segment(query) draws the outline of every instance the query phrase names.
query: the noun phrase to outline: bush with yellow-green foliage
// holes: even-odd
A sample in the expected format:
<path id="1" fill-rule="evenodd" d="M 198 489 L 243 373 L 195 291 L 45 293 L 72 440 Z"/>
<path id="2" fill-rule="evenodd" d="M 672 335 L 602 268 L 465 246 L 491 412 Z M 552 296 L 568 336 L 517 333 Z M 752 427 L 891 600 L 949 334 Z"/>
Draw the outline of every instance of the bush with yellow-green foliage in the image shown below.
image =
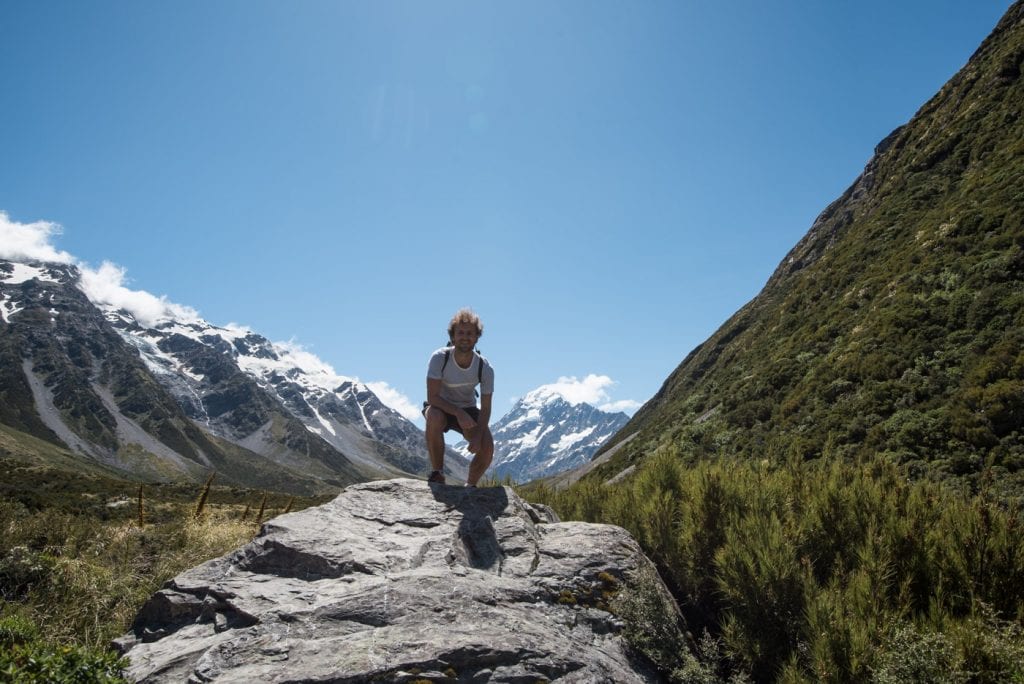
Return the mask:
<path id="1" fill-rule="evenodd" d="M 899 681 L 908 673 L 927 672 L 959 673 L 969 682 L 1024 682 L 1024 539 L 1021 511 L 996 504 L 984 491 L 970 499 L 930 481 L 911 482 L 887 457 L 856 463 L 833 459 L 777 463 L 726 458 L 686 465 L 677 452 L 667 448 L 649 458 L 630 479 L 609 486 L 587 479 L 566 490 L 537 488 L 523 492 L 529 499 L 551 505 L 562 518 L 618 524 L 631 532 L 655 563 L 679 603 L 692 634 L 707 633 L 722 649 L 705 671 L 749 675 L 756 681 Z M 698 681 L 677 671 L 675 681 Z"/>

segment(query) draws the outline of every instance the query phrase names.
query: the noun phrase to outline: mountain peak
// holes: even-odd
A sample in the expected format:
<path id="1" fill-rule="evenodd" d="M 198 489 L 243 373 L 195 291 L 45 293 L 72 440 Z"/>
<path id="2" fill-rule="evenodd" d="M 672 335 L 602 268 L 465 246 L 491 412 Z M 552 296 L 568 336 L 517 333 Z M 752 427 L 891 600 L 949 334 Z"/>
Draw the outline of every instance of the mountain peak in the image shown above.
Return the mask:
<path id="1" fill-rule="evenodd" d="M 336 373 L 330 365 L 293 343 L 275 343 L 242 325 L 215 326 L 190 309 L 121 285 L 122 271 L 107 263 L 98 271 L 70 263 L 0 259 L 0 365 L 4 370 L 5 395 L 0 423 L 68 450 L 70 460 L 85 470 L 98 468 L 143 479 L 204 480 L 212 467 L 230 484 L 278 488 L 301 493 L 331 489 L 364 479 L 425 472 L 428 464 L 423 431 L 386 405 L 364 384 Z M 448 467 L 454 479 L 464 478 L 465 462 L 451 451 Z"/>
<path id="2" fill-rule="evenodd" d="M 517 402 L 526 407 L 542 407 L 551 404 L 555 404 L 559 402 L 565 402 L 573 405 L 585 402 L 579 401 L 573 402 L 569 400 L 555 389 L 554 385 L 544 385 L 529 392 Z"/>
<path id="3" fill-rule="evenodd" d="M 522 482 L 563 471 L 587 462 L 604 441 L 628 421 L 626 414 L 604 412 L 577 396 L 567 396 L 556 383 L 536 388 L 517 401 L 510 411 L 492 426 L 496 447 L 492 476 L 500 478 L 506 476 Z"/>

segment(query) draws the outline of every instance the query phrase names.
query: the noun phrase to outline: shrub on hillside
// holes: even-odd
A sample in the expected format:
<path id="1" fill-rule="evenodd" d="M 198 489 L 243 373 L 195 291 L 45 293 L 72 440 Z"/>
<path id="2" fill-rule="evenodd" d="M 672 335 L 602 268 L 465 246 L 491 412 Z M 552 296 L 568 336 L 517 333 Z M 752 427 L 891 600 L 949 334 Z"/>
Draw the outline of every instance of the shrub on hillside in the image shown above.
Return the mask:
<path id="1" fill-rule="evenodd" d="M 689 628 L 697 633 L 707 629 L 739 672 L 751 672 L 757 681 L 864 681 L 873 676 L 891 678 L 924 665 L 930 653 L 951 653 L 949 661 L 975 681 L 1024 681 L 1020 663 L 1024 661 L 1024 539 L 1021 512 L 991 493 L 998 481 L 991 473 L 979 478 L 980 492 L 972 497 L 930 481 L 909 482 L 899 467 L 884 457 L 857 462 L 793 458 L 784 463 L 726 458 L 700 461 L 691 466 L 669 446 L 662 446 L 629 477 L 610 486 L 590 479 L 562 491 L 538 488 L 523 492 L 530 499 L 551 505 L 562 518 L 619 524 L 631 532 L 654 561 L 681 608 Z M 927 624 L 925 628 L 888 637 L 891 624 Z"/>

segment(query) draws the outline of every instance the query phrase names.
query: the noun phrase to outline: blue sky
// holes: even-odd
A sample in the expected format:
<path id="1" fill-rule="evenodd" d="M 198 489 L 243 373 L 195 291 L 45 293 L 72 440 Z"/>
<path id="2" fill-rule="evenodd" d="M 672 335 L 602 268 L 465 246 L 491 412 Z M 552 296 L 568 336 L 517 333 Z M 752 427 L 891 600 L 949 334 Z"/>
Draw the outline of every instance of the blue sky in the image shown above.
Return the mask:
<path id="1" fill-rule="evenodd" d="M 108 260 L 126 273 L 123 284 L 193 308 L 213 324 L 243 324 L 275 341 L 294 340 L 344 375 L 384 384 L 414 404 L 422 398 L 428 354 L 445 341 L 446 322 L 458 307 L 472 306 L 487 326 L 479 347 L 496 368 L 496 414 L 537 386 L 558 382 L 593 403 L 635 407 L 651 397 L 687 353 L 753 297 L 821 210 L 855 180 L 879 140 L 908 119 L 962 66 L 1009 6 L 1010 1 L 703 2 L 476 2 L 50 1 L 7 0 L 0 7 L 0 208 L 9 224 L 56 223 L 63 229 L 48 240 L 93 268 Z"/>

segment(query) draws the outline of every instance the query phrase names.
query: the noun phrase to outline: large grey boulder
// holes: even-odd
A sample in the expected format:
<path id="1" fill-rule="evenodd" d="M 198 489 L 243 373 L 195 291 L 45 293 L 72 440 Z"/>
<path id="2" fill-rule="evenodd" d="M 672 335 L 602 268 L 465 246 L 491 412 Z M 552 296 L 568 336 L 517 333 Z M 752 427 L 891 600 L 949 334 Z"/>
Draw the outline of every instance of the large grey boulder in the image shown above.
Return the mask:
<path id="1" fill-rule="evenodd" d="M 205 563 L 172 579 L 143 606 L 130 633 L 114 642 L 131 661 L 127 676 L 144 682 L 408 682 L 414 681 L 489 682 L 651 682 L 659 679 L 639 657 L 632 654 L 623 637 L 623 622 L 607 608 L 616 595 L 630 590 L 638 576 L 651 577 L 650 563 L 627 532 L 615 526 L 583 523 L 560 523 L 550 510 L 528 504 L 507 488 L 471 489 L 400 479 L 353 485 L 328 504 L 278 517 L 265 524 L 255 541 L 226 556 Z"/>

